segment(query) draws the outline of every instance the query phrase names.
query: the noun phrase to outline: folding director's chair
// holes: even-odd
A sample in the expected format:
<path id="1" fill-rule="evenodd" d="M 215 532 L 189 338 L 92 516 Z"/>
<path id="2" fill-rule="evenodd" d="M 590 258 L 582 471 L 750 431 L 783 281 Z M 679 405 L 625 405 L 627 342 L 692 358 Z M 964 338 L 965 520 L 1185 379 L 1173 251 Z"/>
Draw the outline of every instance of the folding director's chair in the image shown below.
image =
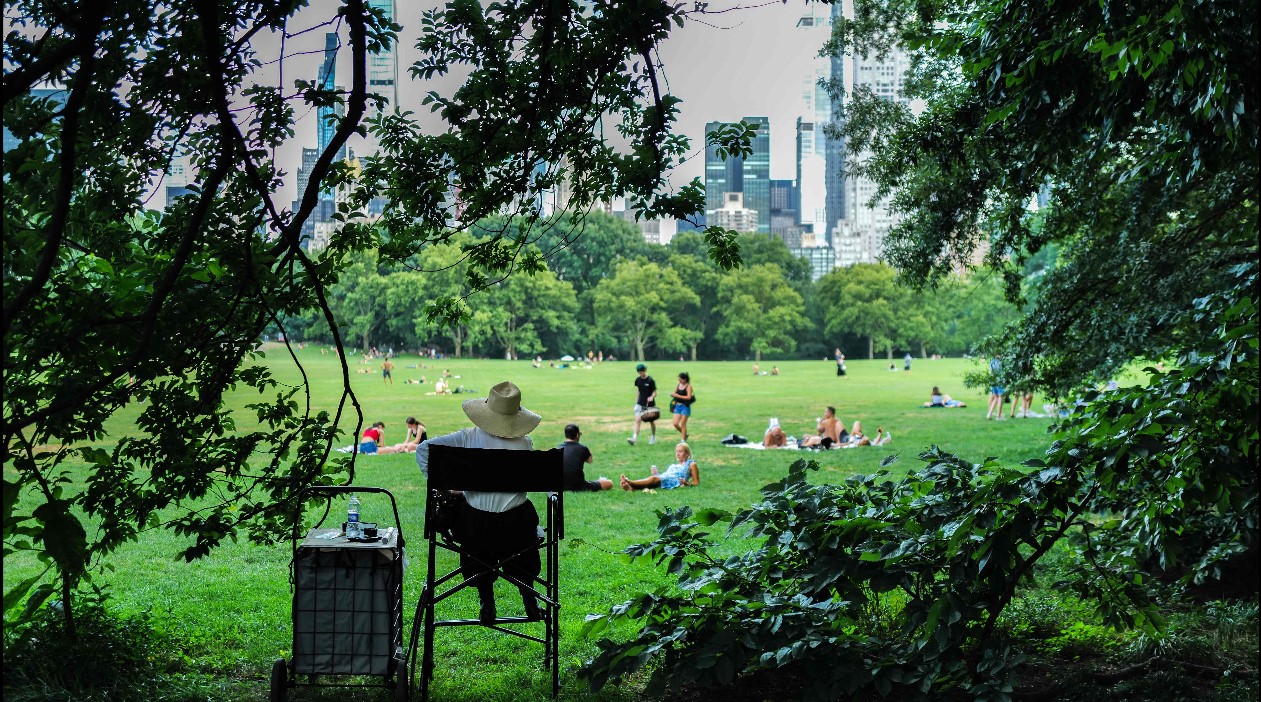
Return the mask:
<path id="1" fill-rule="evenodd" d="M 415 652 L 418 630 L 423 629 L 423 658 L 421 668 L 421 701 L 427 702 L 430 682 L 434 671 L 434 632 L 438 627 L 485 626 L 544 645 L 544 665 L 551 665 L 553 692 L 555 698 L 559 690 L 558 636 L 559 632 L 558 546 L 563 537 L 563 491 L 562 450 L 557 448 L 546 451 L 521 451 L 494 449 L 475 449 L 429 445 L 428 488 L 424 536 L 428 543 L 427 574 L 413 626 L 411 651 Z M 466 490 L 492 492 L 547 492 L 545 525 L 536 548 L 543 550 L 540 576 L 528 584 L 504 571 L 504 562 L 483 565 L 514 585 L 533 588 L 545 614 L 543 638 L 501 626 L 534 621 L 524 616 L 498 617 L 489 625 L 477 619 L 436 620 L 434 612 L 437 604 L 470 585 L 461 578 L 459 567 L 439 577 L 435 573 L 438 548 L 461 554 L 463 547 L 435 528 L 433 518 L 439 491 Z"/>

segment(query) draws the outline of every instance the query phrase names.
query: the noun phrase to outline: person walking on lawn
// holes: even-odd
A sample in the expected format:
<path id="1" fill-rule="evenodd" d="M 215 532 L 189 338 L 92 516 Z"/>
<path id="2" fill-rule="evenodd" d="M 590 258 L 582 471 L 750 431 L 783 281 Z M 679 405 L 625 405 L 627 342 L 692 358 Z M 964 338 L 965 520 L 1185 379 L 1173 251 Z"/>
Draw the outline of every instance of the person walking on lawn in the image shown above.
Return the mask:
<path id="1" fill-rule="evenodd" d="M 647 373 L 646 366 L 641 363 L 636 365 L 637 377 L 634 381 L 637 392 L 637 398 L 634 407 L 634 427 L 632 435 L 627 441 L 630 445 L 636 445 L 642 422 L 646 421 L 650 425 L 651 433 L 649 444 L 655 444 L 656 434 L 655 418 L 644 420 L 642 415 L 650 409 L 655 411 L 648 414 L 659 416 L 659 411 L 655 407 L 657 388 L 654 380 Z"/>

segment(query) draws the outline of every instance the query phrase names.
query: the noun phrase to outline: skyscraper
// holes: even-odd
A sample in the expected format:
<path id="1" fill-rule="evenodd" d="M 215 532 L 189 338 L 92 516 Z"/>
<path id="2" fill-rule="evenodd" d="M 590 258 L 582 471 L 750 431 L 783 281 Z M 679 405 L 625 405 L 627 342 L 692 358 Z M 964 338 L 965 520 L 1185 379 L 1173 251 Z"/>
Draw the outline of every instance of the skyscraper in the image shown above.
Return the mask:
<path id="1" fill-rule="evenodd" d="M 770 180 L 770 204 L 769 217 L 771 234 L 785 241 L 788 246 L 800 246 L 801 230 L 797 209 L 797 203 L 800 199 L 793 180 Z"/>
<path id="2" fill-rule="evenodd" d="M 52 100 L 52 110 L 57 111 L 68 101 L 69 93 L 63 86 L 45 83 L 32 89 L 28 92 L 32 98 Z M 7 152 L 17 147 L 22 141 L 6 127 L 3 130 L 3 151 Z M 53 121 L 60 121 L 60 116 L 55 116 Z"/>
<path id="3" fill-rule="evenodd" d="M 743 184 L 743 160 L 737 157 L 720 158 L 715 145 L 706 143 L 705 173 L 706 201 L 705 208 L 706 212 L 724 208 L 724 192 L 742 192 Z M 707 122 L 705 128 L 706 134 L 719 128 L 722 122 Z"/>
<path id="4" fill-rule="evenodd" d="M 833 248 L 832 231 L 840 219 L 844 218 L 852 206 L 849 200 L 848 176 L 845 171 L 845 155 L 846 143 L 839 131 L 845 124 L 845 116 L 843 100 L 840 96 L 833 98 L 830 94 L 827 98 L 829 105 L 829 120 L 831 127 L 831 133 L 824 146 L 826 191 L 825 205 L 827 226 L 826 231 L 820 233 Z M 829 84 L 838 87 L 844 87 L 846 80 L 844 65 L 844 56 L 834 56 L 829 58 Z M 831 19 L 833 23 L 842 17 L 842 3 L 834 3 L 831 8 Z"/>
<path id="5" fill-rule="evenodd" d="M 842 106 L 829 95 L 829 84 L 843 80 L 843 60 L 826 57 L 817 57 L 809 70 L 802 78 L 801 115 L 797 124 L 797 184 L 801 199 L 798 208 L 801 223 L 812 230 L 820 244 L 830 242 L 829 234 L 838 219 L 844 216 L 844 140 L 826 133 L 841 124 L 837 123 L 843 114 Z M 821 4 L 811 3 L 797 23 L 798 29 L 806 35 L 805 41 L 821 48 L 831 37 L 833 21 L 839 14 L 842 3 L 835 3 L 829 10 Z"/>
<path id="6" fill-rule="evenodd" d="M 741 121 L 755 125 L 756 129 L 751 145 L 753 151 L 747 158 L 731 157 L 720 159 L 715 146 L 707 144 L 705 177 L 707 213 L 724 208 L 727 202 L 726 193 L 743 193 L 743 207 L 759 212 L 760 220 L 757 231 L 770 234 L 770 154 L 769 119 L 765 117 L 746 117 Z M 710 122 L 706 124 L 706 133 L 717 128 L 721 122 Z"/>
<path id="7" fill-rule="evenodd" d="M 742 162 L 742 190 L 746 207 L 759 213 L 757 232 L 769 234 L 771 230 L 770 211 L 770 144 L 769 121 L 768 117 L 743 117 L 742 121 L 756 125 L 757 129 L 752 140 L 752 153 Z"/>
<path id="8" fill-rule="evenodd" d="M 338 34 L 330 32 L 326 34 L 326 44 L 323 62 L 319 70 L 317 84 L 321 90 L 331 91 L 337 89 L 336 80 L 336 58 L 339 45 Z M 340 104 L 319 107 L 317 111 L 318 122 L 317 127 L 318 132 L 317 141 L 319 153 L 325 151 L 332 140 L 338 125 L 338 118 L 344 114 L 344 107 Z M 344 160 L 346 156 L 346 148 L 343 144 L 336 157 L 337 160 Z"/>
<path id="9" fill-rule="evenodd" d="M 388 102 L 386 110 L 398 108 L 398 61 L 395 47 L 390 46 L 377 53 L 368 55 L 368 91 L 384 97 Z M 372 8 L 383 10 L 388 20 L 393 21 L 397 18 L 394 0 L 368 0 L 367 5 Z M 370 109 L 371 114 L 376 114 L 378 110 Z"/>
<path id="10" fill-rule="evenodd" d="M 852 63 L 854 90 L 866 89 L 880 99 L 908 104 L 903 92 L 903 82 L 910 60 L 909 55 L 899 47 L 893 47 L 888 55 L 882 60 L 875 57 L 865 58 L 855 55 L 848 58 Z M 875 183 L 866 178 L 851 178 L 850 183 L 852 202 L 847 205 L 856 226 L 860 228 L 871 228 L 879 232 L 879 242 L 883 242 L 883 236 L 896 222 L 896 218 L 888 213 L 888 201 L 869 204 L 876 189 Z M 871 255 L 880 253 L 878 248 Z"/>

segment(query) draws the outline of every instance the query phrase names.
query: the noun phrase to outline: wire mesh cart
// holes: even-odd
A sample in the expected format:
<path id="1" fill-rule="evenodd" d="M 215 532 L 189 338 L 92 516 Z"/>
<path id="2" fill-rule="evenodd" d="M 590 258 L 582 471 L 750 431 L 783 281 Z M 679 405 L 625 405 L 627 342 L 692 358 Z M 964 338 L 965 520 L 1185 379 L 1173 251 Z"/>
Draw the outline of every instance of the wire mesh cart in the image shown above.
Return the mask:
<path id="1" fill-rule="evenodd" d="M 291 662 L 278 658 L 272 668 L 269 702 L 286 702 L 290 689 L 300 685 L 319 687 L 372 686 L 354 682 L 320 682 L 316 676 L 381 676 L 384 687 L 393 689 L 395 702 L 410 700 L 410 685 L 402 639 L 402 599 L 404 543 L 396 502 L 390 491 L 372 487 L 319 487 L 307 489 L 300 498 L 293 540 L 293 559 L 291 564 L 293 645 Z M 324 496 L 330 502 L 336 494 L 379 493 L 389 497 L 396 526 L 374 532 L 368 524 L 369 538 L 349 540 L 340 526 L 322 527 L 327 515 L 299 541 L 297 531 L 301 522 L 301 506 L 312 497 Z M 309 676 L 307 682 L 298 683 L 299 675 Z"/>

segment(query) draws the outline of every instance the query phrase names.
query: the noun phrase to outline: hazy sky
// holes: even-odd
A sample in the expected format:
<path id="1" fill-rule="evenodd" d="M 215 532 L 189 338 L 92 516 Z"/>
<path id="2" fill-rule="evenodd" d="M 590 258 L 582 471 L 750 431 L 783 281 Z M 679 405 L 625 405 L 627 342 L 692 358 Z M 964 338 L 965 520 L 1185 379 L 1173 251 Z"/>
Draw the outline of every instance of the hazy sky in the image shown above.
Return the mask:
<path id="1" fill-rule="evenodd" d="M 735 121 L 745 116 L 769 116 L 771 129 L 771 178 L 792 179 L 795 173 L 795 121 L 801 110 L 802 77 L 808 73 L 819 48 L 817 34 L 808 35 L 795 27 L 799 17 L 811 11 L 803 0 L 789 0 L 718 14 L 706 19 L 712 26 L 690 21 L 659 47 L 669 92 L 683 100 L 676 131 L 691 138 L 695 156 L 675 171 L 670 180 L 676 188 L 703 174 L 703 128 L 707 121 Z M 421 13 L 435 1 L 396 0 L 397 22 L 404 28 L 400 35 L 400 103 L 403 108 L 426 113 L 419 101 L 433 85 L 412 83 L 406 71 L 416 57 L 414 49 Z M 315 80 L 328 28 L 319 28 L 285 41 L 284 82 L 289 86 L 298 77 Z M 301 147 L 316 147 L 314 110 L 300 114 L 294 140 L 276 156 L 289 175 L 282 201 L 293 199 Z M 315 0 L 289 24 L 290 35 L 318 24 L 335 14 L 337 0 Z M 255 44 L 263 61 L 272 61 L 281 54 L 278 34 Z M 349 50 L 339 54 L 337 78 L 340 85 L 349 83 Z M 268 65 L 259 78 L 274 83 L 278 64 Z M 739 7 L 737 2 L 711 3 L 710 10 Z M 347 44 L 347 30 L 341 29 L 343 44 Z M 826 14 L 826 5 L 814 12 Z"/>

